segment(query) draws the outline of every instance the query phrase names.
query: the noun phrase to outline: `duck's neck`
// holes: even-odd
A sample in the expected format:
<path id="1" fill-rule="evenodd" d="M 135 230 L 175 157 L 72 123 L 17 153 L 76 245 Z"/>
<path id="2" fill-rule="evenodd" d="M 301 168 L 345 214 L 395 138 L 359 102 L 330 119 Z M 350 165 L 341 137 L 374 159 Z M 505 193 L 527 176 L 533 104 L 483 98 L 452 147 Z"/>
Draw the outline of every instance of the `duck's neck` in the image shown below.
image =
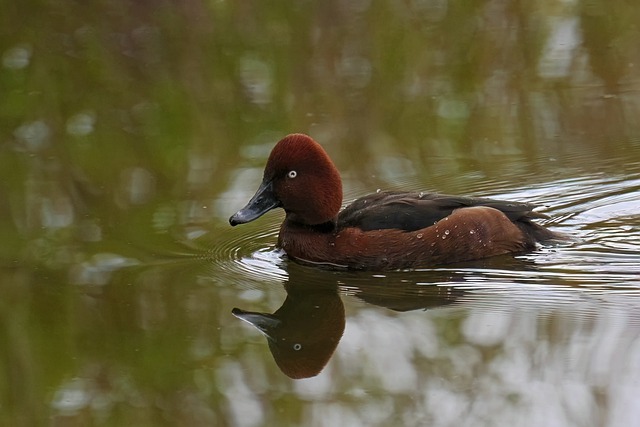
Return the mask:
<path id="1" fill-rule="evenodd" d="M 332 233 L 336 231 L 337 227 L 337 216 L 325 222 L 318 224 L 307 224 L 286 218 L 281 227 L 281 233 L 285 228 L 290 229 L 296 229 L 303 230 L 306 232 L 312 232 L 325 234 L 326 233 Z"/>
<path id="2" fill-rule="evenodd" d="M 333 251 L 335 243 L 336 221 L 332 220 L 320 224 L 314 225 L 304 224 L 285 219 L 280 229 L 277 246 L 285 251 L 290 259 L 296 259 L 303 262 L 322 263 L 331 263 L 333 258 Z"/>

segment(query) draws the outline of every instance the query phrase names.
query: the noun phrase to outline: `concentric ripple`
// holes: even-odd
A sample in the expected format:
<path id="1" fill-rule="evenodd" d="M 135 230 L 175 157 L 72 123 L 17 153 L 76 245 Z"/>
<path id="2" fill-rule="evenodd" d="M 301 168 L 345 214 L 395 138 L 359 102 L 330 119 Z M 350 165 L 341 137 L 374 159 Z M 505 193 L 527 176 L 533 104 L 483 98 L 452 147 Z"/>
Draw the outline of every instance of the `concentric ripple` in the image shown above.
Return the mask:
<path id="1" fill-rule="evenodd" d="M 275 247 L 279 226 L 276 219 L 265 218 L 256 224 L 248 224 L 238 227 L 221 227 L 219 234 L 215 236 L 215 243 L 207 247 L 206 254 L 213 262 L 212 269 L 215 269 L 214 275 L 219 278 L 223 277 L 231 282 L 240 280 L 251 287 L 267 283 L 280 283 L 287 278 L 287 272 L 282 267 L 284 253 Z"/>

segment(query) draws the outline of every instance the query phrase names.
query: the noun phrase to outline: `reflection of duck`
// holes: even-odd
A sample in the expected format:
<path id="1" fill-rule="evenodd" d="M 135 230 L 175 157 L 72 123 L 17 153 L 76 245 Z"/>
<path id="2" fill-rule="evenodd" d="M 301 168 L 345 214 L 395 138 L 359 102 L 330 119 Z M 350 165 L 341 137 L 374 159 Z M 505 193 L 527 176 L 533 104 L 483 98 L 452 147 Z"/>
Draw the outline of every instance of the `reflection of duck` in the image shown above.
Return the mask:
<path id="1" fill-rule="evenodd" d="M 255 326 L 266 336 L 269 348 L 279 368 L 288 376 L 295 379 L 306 378 L 317 375 L 324 367 L 333 353 L 342 335 L 345 325 L 344 307 L 335 287 L 327 288 L 306 287 L 302 285 L 298 287 L 287 286 L 287 296 L 282 306 L 272 314 L 244 311 L 234 307 L 232 312 L 235 316 Z"/>
<path id="2" fill-rule="evenodd" d="M 464 294 L 463 290 L 450 286 L 438 286 L 427 284 L 417 284 L 413 282 L 407 282 L 399 278 L 388 277 L 366 283 L 350 284 L 343 289 L 366 303 L 390 309 L 394 311 L 401 312 L 416 310 L 425 310 L 451 304 Z"/>
<path id="3" fill-rule="evenodd" d="M 489 199 L 439 195 L 430 193 L 382 192 L 360 198 L 339 213 L 342 200 L 342 185 L 338 171 L 322 147 L 307 135 L 292 134 L 279 141 L 271 152 L 265 168 L 263 180 L 256 193 L 246 206 L 230 218 L 231 226 L 252 221 L 270 210 L 281 207 L 285 210 L 286 216 L 280 230 L 278 246 L 283 248 L 290 258 L 302 261 L 356 269 L 397 269 L 460 262 L 533 249 L 537 242 L 561 237 L 531 220 L 542 215 L 533 212 L 534 205 Z"/>
<path id="4" fill-rule="evenodd" d="M 306 268 L 302 266 L 290 265 L 290 277 L 285 286 L 287 296 L 282 306 L 272 314 L 246 311 L 236 308 L 232 310 L 233 315 L 253 325 L 265 335 L 271 352 L 279 368 L 288 376 L 295 379 L 308 378 L 320 373 L 331 357 L 336 348 L 345 328 L 345 316 L 344 307 L 339 294 L 339 289 L 368 303 L 400 311 L 432 308 L 452 303 L 463 293 L 451 287 L 424 285 L 408 282 L 401 273 L 385 278 L 375 278 L 349 274 L 335 275 L 328 271 Z"/>

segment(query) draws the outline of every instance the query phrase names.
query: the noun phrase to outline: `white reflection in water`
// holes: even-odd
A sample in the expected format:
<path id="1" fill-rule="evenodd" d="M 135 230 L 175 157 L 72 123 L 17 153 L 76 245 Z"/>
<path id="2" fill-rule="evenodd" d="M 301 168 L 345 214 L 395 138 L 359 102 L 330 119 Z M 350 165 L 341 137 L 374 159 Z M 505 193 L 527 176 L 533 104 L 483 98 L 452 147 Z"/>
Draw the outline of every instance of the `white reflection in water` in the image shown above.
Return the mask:
<path id="1" fill-rule="evenodd" d="M 467 341 L 475 345 L 488 346 L 496 345 L 503 341 L 508 332 L 511 320 L 511 316 L 504 312 L 472 312 L 464 321 L 462 327 L 462 332 Z"/>
<path id="2" fill-rule="evenodd" d="M 124 268 L 139 264 L 137 260 L 112 253 L 99 253 L 94 255 L 88 260 L 72 265 L 69 271 L 69 278 L 71 283 L 78 285 L 104 285 L 110 282 L 113 273 Z"/>
<path id="3" fill-rule="evenodd" d="M 617 426 L 637 425 L 640 418 L 640 408 L 631 401 L 640 391 L 640 302 L 628 304 L 630 297 L 583 300 L 577 304 L 558 304 L 539 298 L 523 303 L 526 298 L 489 292 L 483 296 L 491 301 L 487 304 L 465 303 L 463 307 L 393 315 L 388 312 L 365 308 L 349 318 L 344 338 L 335 357 L 339 359 L 335 364 L 343 374 L 348 373 L 348 380 L 332 379 L 348 388 L 354 383 L 364 387 L 364 393 L 352 395 L 359 405 L 336 404 L 329 408 L 324 404 L 317 405 L 343 416 L 358 407 L 362 408 L 379 396 L 392 396 L 395 403 L 403 394 L 413 402 L 404 413 L 386 413 L 386 422 L 411 419 L 410 425 L 451 426 L 505 425 L 534 426 L 600 425 Z M 424 335 L 427 351 L 420 350 L 420 335 Z"/>
<path id="4" fill-rule="evenodd" d="M 262 425 L 264 415 L 262 406 L 255 391 L 248 386 L 244 371 L 237 362 L 227 361 L 222 363 L 217 372 L 216 376 L 218 389 L 226 397 L 227 407 L 229 412 L 228 416 L 233 421 L 233 425 L 241 427 L 250 427 Z"/>
<path id="5" fill-rule="evenodd" d="M 188 162 L 189 166 L 187 178 L 188 183 L 193 186 L 206 186 L 210 181 L 214 171 L 214 160 L 212 157 L 203 155 L 202 153 L 195 150 L 191 150 L 188 155 Z"/>
<path id="6" fill-rule="evenodd" d="M 42 226 L 48 228 L 61 228 L 66 227 L 72 224 L 74 219 L 74 208 L 69 198 L 63 196 L 53 199 L 46 197 L 41 199 L 41 210 Z"/>
<path id="7" fill-rule="evenodd" d="M 95 111 L 88 110 L 76 114 L 72 116 L 67 120 L 66 129 L 69 134 L 76 136 L 85 136 L 90 134 L 94 131 L 94 127 L 96 119 Z"/>
<path id="8" fill-rule="evenodd" d="M 301 380 L 294 383 L 294 387 L 297 395 L 302 398 L 307 399 L 312 399 L 317 400 L 330 398 L 333 390 L 334 384 L 331 375 L 321 375 L 316 378 L 311 380 Z"/>
<path id="9" fill-rule="evenodd" d="M 382 319 L 379 312 L 364 309 L 349 319 L 344 332 L 340 354 L 340 363 L 344 365 L 343 370 L 349 372 L 361 372 L 379 381 L 385 390 L 396 393 L 414 390 L 417 385 L 417 379 L 412 362 L 414 347 L 413 339 L 414 335 L 407 326 L 403 317 L 386 317 Z M 369 355 L 361 350 L 369 348 L 372 343 L 388 343 L 388 351 L 376 351 Z"/>
<path id="10" fill-rule="evenodd" d="M 248 96 L 253 103 L 261 105 L 267 104 L 272 101 L 273 93 L 272 83 L 273 79 L 272 65 L 269 63 L 249 54 L 241 58 L 239 66 L 240 70 L 240 79 Z"/>
<path id="11" fill-rule="evenodd" d="M 257 189 L 262 179 L 263 166 L 260 167 L 239 169 L 233 175 L 230 180 L 232 184 L 230 188 L 219 196 L 216 202 L 215 211 L 217 216 L 227 219 L 234 213 L 245 205 L 253 195 Z"/>
<path id="12" fill-rule="evenodd" d="M 29 64 L 31 59 L 32 51 L 31 47 L 27 45 L 23 45 L 21 46 L 16 46 L 5 51 L 2 56 L 2 64 L 4 68 L 16 70 L 26 68 Z"/>
<path id="13" fill-rule="evenodd" d="M 464 119 L 468 117 L 470 113 L 469 107 L 465 101 L 456 99 L 449 99 L 444 97 L 439 99 L 438 107 L 437 112 L 440 117 L 451 120 L 460 120 Z"/>
<path id="14" fill-rule="evenodd" d="M 243 301 L 250 302 L 257 302 L 265 299 L 265 291 L 258 289 L 250 289 L 243 291 L 238 294 L 238 298 Z"/>
<path id="15" fill-rule="evenodd" d="M 305 411 L 306 413 L 303 419 L 311 421 L 307 425 L 311 427 L 338 426 L 345 426 L 356 427 L 369 425 L 362 418 L 362 414 L 355 411 L 350 407 L 343 405 L 328 402 L 324 402 L 313 406 Z"/>
<path id="16" fill-rule="evenodd" d="M 559 78 L 566 77 L 570 73 L 575 49 L 577 49 L 581 42 L 581 36 L 579 30 L 580 20 L 576 17 L 569 17 L 560 19 L 550 19 L 550 23 L 552 30 L 542 54 L 538 68 L 538 74 L 544 78 Z"/>
<path id="17" fill-rule="evenodd" d="M 132 204 L 143 204 L 150 200 L 155 193 L 156 185 L 155 177 L 153 175 L 149 170 L 141 167 L 135 167 L 124 170 L 121 174 L 121 181 L 122 189 L 127 201 Z"/>
<path id="18" fill-rule="evenodd" d="M 372 75 L 372 66 L 370 60 L 366 57 L 345 53 L 342 59 L 338 64 L 336 74 L 342 78 L 351 86 L 357 89 L 361 89 L 365 87 L 370 83 Z"/>
<path id="19" fill-rule="evenodd" d="M 32 152 L 37 152 L 48 147 L 51 141 L 49 141 L 51 132 L 50 128 L 44 121 L 38 120 L 39 121 L 29 122 L 20 126 L 14 131 L 14 135 L 23 145 L 26 150 Z"/>
<path id="20" fill-rule="evenodd" d="M 92 394 L 90 381 L 82 378 L 75 378 L 63 384 L 60 387 L 55 393 L 51 405 L 54 409 L 65 415 L 73 415 L 90 404 Z"/>

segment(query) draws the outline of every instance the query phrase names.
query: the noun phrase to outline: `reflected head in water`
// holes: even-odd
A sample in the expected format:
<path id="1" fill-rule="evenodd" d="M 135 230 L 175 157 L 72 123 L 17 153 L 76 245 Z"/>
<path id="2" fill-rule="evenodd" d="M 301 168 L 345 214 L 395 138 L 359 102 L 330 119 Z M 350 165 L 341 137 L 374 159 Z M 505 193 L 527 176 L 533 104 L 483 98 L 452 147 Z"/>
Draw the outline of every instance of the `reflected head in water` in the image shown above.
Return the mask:
<path id="1" fill-rule="evenodd" d="M 232 310 L 233 315 L 253 325 L 265 335 L 271 352 L 279 368 L 288 376 L 294 379 L 299 379 L 313 377 L 320 373 L 331 357 L 344 331 L 345 323 L 344 307 L 336 288 L 325 287 L 321 288 L 301 284 L 300 286 L 287 286 L 287 296 L 282 306 L 272 314 L 246 311 L 236 308 Z"/>
<path id="2" fill-rule="evenodd" d="M 424 267 L 480 259 L 503 254 L 521 252 L 534 249 L 537 243 L 562 237 L 532 221 L 544 216 L 535 212 L 533 204 L 490 199 L 412 192 L 380 192 L 359 198 L 340 212 L 342 200 L 342 183 L 337 169 L 323 148 L 309 136 L 302 134 L 291 134 L 279 141 L 273 149 L 267 161 L 262 181 L 257 191 L 245 207 L 230 217 L 229 222 L 233 226 L 253 221 L 272 209 L 283 208 L 286 214 L 277 243 L 292 260 L 353 269 L 381 270 Z"/>

